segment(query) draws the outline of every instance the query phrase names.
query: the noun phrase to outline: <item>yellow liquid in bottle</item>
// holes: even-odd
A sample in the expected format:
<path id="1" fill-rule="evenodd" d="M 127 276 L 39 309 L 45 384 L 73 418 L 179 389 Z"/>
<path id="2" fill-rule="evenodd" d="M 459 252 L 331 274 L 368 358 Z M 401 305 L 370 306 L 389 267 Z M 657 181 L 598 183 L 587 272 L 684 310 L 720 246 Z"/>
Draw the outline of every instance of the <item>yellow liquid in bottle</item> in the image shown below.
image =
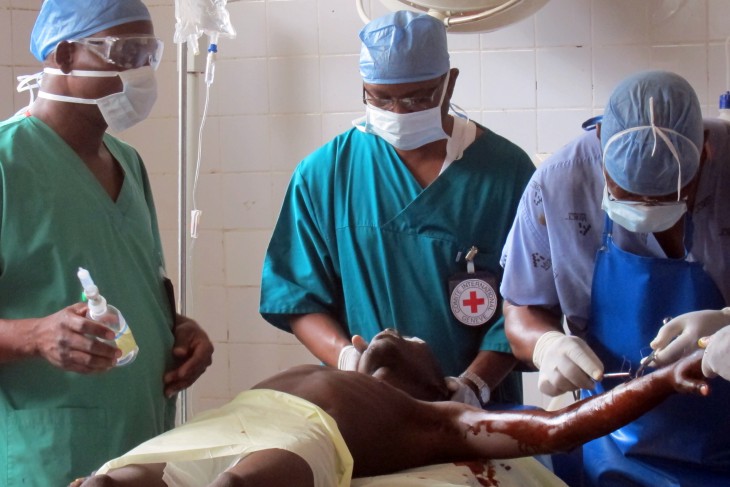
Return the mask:
<path id="1" fill-rule="evenodd" d="M 122 354 L 116 362 L 116 366 L 123 366 L 132 363 L 135 359 L 139 350 L 130 328 L 121 314 L 114 306 L 109 305 L 105 311 L 99 316 L 90 315 L 90 318 L 95 320 L 106 326 L 117 333 L 114 340 L 100 340 L 120 349 Z"/>
<path id="2" fill-rule="evenodd" d="M 121 336 L 116 339 L 116 346 L 122 351 L 122 355 L 118 360 L 116 365 L 121 366 L 129 364 L 134 361 L 139 350 L 130 328 L 125 323 L 124 330 Z"/>

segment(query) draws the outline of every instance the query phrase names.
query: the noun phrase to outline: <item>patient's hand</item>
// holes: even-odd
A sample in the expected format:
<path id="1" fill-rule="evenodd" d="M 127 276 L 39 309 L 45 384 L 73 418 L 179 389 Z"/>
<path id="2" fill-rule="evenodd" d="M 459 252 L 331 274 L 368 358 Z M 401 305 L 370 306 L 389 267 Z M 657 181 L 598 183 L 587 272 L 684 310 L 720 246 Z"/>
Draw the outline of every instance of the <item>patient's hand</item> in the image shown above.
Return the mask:
<path id="1" fill-rule="evenodd" d="M 388 329 L 375 336 L 363 353 L 358 366 L 358 371 L 380 379 L 418 399 L 429 401 L 446 400 L 449 394 L 446 385 L 443 372 L 427 344 L 420 339 L 404 338 L 395 330 Z"/>
<path id="2" fill-rule="evenodd" d="M 706 397 L 709 393 L 709 387 L 703 374 L 701 368 L 701 362 L 703 354 L 703 350 L 698 350 L 692 354 L 663 369 L 659 369 L 656 373 L 662 373 L 666 374 L 668 380 L 676 391 L 680 393 L 689 393 L 700 394 Z"/>

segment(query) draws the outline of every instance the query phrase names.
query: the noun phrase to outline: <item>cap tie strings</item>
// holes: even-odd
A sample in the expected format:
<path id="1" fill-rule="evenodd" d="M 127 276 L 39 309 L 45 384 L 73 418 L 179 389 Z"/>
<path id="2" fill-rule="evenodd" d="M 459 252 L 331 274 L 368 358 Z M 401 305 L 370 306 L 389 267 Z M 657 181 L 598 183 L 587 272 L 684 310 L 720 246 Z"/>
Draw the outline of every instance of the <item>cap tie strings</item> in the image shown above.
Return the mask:
<path id="1" fill-rule="evenodd" d="M 603 154 L 604 161 L 609 147 L 614 142 L 619 138 L 633 132 L 650 129 L 654 137 L 652 152 L 653 157 L 657 147 L 657 139 L 660 138 L 667 146 L 678 166 L 679 176 L 677 182 L 677 192 L 678 202 L 680 199 L 681 183 L 682 179 L 681 175 L 682 167 L 678 151 L 667 134 L 671 134 L 686 140 L 699 157 L 700 153 L 698 148 L 691 139 L 676 131 L 668 128 L 660 127 L 655 124 L 654 107 L 654 99 L 650 96 L 649 103 L 649 107 L 650 125 L 646 125 L 627 128 L 614 134 L 606 143 L 604 147 Z"/>

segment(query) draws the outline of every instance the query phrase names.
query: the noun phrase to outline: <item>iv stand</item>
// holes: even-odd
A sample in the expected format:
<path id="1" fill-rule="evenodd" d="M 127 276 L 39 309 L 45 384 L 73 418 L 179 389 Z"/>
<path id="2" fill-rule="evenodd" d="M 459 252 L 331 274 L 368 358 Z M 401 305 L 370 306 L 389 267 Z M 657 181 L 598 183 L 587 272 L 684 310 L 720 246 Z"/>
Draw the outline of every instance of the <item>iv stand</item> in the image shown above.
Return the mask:
<path id="1" fill-rule="evenodd" d="M 185 315 L 187 306 L 187 220 L 187 161 L 188 157 L 187 136 L 188 85 L 187 80 L 187 43 L 178 43 L 178 151 L 179 156 L 178 185 L 178 207 L 179 211 L 178 218 L 178 282 L 179 310 L 180 314 Z M 187 422 L 187 390 L 182 390 L 180 394 L 180 421 L 182 425 Z"/>

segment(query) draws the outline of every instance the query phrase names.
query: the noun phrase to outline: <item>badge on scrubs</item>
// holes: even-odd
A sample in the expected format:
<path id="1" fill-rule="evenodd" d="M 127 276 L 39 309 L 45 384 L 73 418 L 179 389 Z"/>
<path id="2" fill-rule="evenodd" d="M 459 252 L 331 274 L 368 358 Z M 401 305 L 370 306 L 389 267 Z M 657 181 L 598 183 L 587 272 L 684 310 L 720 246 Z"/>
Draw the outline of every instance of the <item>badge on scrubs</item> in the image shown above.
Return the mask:
<path id="1" fill-rule="evenodd" d="M 478 251 L 477 247 L 471 247 L 465 258 L 467 265 L 467 272 L 454 275 L 449 279 L 450 307 L 453 314 L 457 320 L 466 325 L 474 327 L 484 325 L 493 317 L 498 307 L 497 280 L 494 275 L 486 271 L 475 271 L 474 258 Z"/>

